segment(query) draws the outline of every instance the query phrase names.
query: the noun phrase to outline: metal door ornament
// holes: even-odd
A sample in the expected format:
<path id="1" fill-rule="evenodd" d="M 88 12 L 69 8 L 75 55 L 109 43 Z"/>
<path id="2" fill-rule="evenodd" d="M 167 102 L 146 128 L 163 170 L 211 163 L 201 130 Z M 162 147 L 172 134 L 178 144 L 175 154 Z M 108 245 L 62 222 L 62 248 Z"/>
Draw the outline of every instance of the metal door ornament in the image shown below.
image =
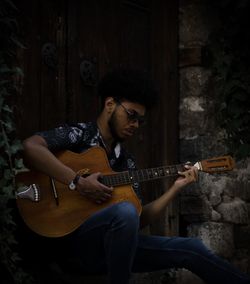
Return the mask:
<path id="1" fill-rule="evenodd" d="M 45 43 L 42 47 L 42 57 L 44 62 L 48 67 L 53 69 L 57 69 L 58 62 L 57 49 L 55 44 L 51 43 Z"/>
<path id="2" fill-rule="evenodd" d="M 97 82 L 97 74 L 96 61 L 95 59 L 92 61 L 85 59 L 81 62 L 80 67 L 80 75 L 82 80 L 85 85 L 90 86 L 95 86 Z"/>

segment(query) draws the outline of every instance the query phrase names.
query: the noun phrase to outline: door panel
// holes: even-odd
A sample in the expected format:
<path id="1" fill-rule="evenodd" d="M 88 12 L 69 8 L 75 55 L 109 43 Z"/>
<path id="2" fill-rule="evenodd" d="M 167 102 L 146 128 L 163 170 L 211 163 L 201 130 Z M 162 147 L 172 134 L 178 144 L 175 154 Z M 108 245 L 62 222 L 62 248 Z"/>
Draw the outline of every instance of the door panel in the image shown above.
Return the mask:
<path id="1" fill-rule="evenodd" d="M 20 18 L 23 41 L 27 48 L 18 52 L 18 59 L 25 74 L 25 78 L 21 87 L 21 98 L 18 103 L 21 109 L 17 123 L 20 139 L 24 138 L 39 130 L 51 128 L 65 122 L 72 122 L 93 120 L 98 114 L 100 103 L 96 93 L 96 86 L 100 78 L 108 71 L 118 66 L 126 66 L 140 68 L 150 73 L 155 81 L 160 94 L 159 102 L 155 110 L 148 114 L 148 121 L 146 127 L 142 128 L 133 141 L 129 141 L 126 145 L 136 156 L 139 167 L 159 166 L 176 162 L 178 145 L 178 72 L 177 67 L 178 1 L 172 0 L 160 0 L 156 1 L 148 0 L 110 0 L 104 1 L 96 0 L 74 1 L 24 0 L 15 2 L 20 11 Z M 168 214 L 152 227 L 152 232 L 160 234 L 178 234 L 178 200 L 168 208 Z M 170 181 L 161 181 L 146 185 L 144 191 L 145 200 L 149 201 L 156 198 L 170 186 Z"/>

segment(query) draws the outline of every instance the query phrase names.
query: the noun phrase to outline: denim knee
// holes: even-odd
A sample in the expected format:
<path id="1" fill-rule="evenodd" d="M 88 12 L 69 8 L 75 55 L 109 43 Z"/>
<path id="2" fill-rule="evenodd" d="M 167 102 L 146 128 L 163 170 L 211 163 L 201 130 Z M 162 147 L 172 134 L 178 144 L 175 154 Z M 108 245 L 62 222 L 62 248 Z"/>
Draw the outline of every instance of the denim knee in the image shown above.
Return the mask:
<path id="1" fill-rule="evenodd" d="M 113 209 L 113 214 L 112 223 L 114 223 L 117 225 L 118 225 L 132 229 L 138 229 L 139 225 L 139 216 L 137 210 L 133 204 L 129 202 L 123 202 L 113 205 L 112 211 Z"/>
<path id="2" fill-rule="evenodd" d="M 209 250 L 200 239 L 193 237 L 188 237 L 190 238 L 185 238 L 184 245 L 186 249 L 191 251 L 199 253 L 210 252 Z"/>

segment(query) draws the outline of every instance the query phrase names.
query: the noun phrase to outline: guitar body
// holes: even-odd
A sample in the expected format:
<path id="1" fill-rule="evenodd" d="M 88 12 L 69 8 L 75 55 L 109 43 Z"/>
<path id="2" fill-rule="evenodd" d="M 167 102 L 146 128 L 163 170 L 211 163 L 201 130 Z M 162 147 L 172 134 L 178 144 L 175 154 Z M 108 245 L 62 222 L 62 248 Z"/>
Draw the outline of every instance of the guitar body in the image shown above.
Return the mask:
<path id="1" fill-rule="evenodd" d="M 22 172 L 16 176 L 16 182 L 18 186 L 22 185 L 29 186 L 34 183 L 39 187 L 40 197 L 40 201 L 33 201 L 27 198 L 17 198 L 17 206 L 24 221 L 30 229 L 40 235 L 48 237 L 59 237 L 64 236 L 74 231 L 92 215 L 100 210 L 118 202 L 127 201 L 132 202 L 137 209 L 139 215 L 141 212 L 141 205 L 131 185 L 124 185 L 115 187 L 113 193 L 112 198 L 107 202 L 100 204 L 95 203 L 86 198 L 76 191 L 69 190 L 68 186 L 54 180 L 55 187 L 58 198 L 58 203 L 56 202 L 50 177 L 39 172 L 35 171 Z M 88 169 L 88 174 L 100 172 L 104 175 L 114 173 L 110 167 L 105 151 L 99 147 L 94 147 L 81 154 L 74 153 L 70 151 L 65 151 L 56 155 L 60 161 L 77 172 L 81 169 Z"/>

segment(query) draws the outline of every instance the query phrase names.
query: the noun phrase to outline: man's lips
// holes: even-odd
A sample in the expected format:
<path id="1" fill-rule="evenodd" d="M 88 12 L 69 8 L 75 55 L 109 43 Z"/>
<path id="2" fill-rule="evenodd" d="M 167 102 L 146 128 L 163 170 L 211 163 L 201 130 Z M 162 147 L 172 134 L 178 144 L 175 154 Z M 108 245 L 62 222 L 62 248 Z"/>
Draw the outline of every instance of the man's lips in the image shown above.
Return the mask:
<path id="1" fill-rule="evenodd" d="M 131 136 L 134 135 L 135 131 L 132 129 L 125 129 L 125 133 L 127 136 Z"/>

